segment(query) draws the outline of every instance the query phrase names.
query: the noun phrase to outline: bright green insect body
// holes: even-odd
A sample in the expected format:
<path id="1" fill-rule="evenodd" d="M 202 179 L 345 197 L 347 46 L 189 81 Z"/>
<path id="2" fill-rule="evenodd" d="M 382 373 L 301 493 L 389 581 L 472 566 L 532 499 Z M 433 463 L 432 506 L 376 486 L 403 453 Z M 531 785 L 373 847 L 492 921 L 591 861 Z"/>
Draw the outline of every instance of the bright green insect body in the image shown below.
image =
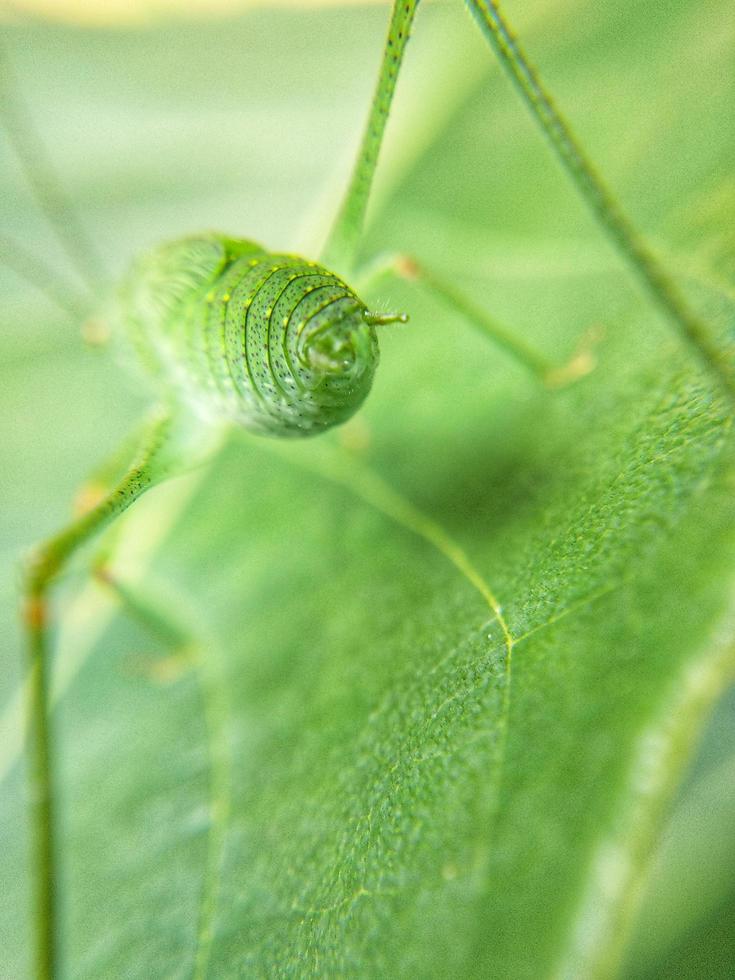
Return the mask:
<path id="1" fill-rule="evenodd" d="M 137 260 L 119 291 L 118 326 L 163 398 L 188 407 L 196 417 L 210 422 L 231 421 L 259 434 L 281 437 L 299 437 L 317 434 L 346 420 L 359 408 L 370 390 L 379 355 L 374 323 L 391 319 L 370 314 L 363 303 L 343 281 L 318 264 L 293 256 L 268 253 L 256 244 L 212 233 L 166 244 Z"/>
<path id="2" fill-rule="evenodd" d="M 269 252 L 251 242 L 211 233 L 165 244 L 137 260 L 121 287 L 112 319 L 119 337 L 150 380 L 160 405 L 139 437 L 138 448 L 117 483 L 110 479 L 94 506 L 36 549 L 27 568 L 24 589 L 28 666 L 28 727 L 35 894 L 34 915 L 37 977 L 51 980 L 59 969 L 58 854 L 53 776 L 55 770 L 49 695 L 49 595 L 52 584 L 74 554 L 151 487 L 202 459 L 213 448 L 208 433 L 233 423 L 265 435 L 294 437 L 314 435 L 347 420 L 360 406 L 369 392 L 378 360 L 375 326 L 406 318 L 372 313 L 341 278 L 311 260 Z M 735 370 L 727 352 L 720 349 L 602 182 L 492 0 L 468 0 L 468 6 L 583 197 L 654 299 L 731 396 L 735 393 Z M 419 0 L 398 0 L 394 4 L 377 85 L 352 178 L 322 253 L 325 261 L 351 277 L 363 229 L 369 194 L 398 76 Z M 40 203 L 96 297 L 98 281 L 93 252 L 65 218 L 65 198 L 23 113 L 7 85 L 0 104 L 6 125 Z M 560 371 L 495 322 L 470 299 L 411 260 L 392 258 L 381 270 L 420 282 L 550 385 L 576 379 L 591 368 L 591 358 L 579 355 Z M 0 247 L 0 259 L 19 270 L 72 312 L 79 307 L 55 275 L 18 247 Z M 410 526 L 426 528 L 431 522 L 413 515 Z M 206 972 L 206 954 L 202 954 L 197 976 Z M 492 596 L 487 595 L 492 609 L 500 610 Z M 445 549 L 456 563 L 457 549 Z"/>

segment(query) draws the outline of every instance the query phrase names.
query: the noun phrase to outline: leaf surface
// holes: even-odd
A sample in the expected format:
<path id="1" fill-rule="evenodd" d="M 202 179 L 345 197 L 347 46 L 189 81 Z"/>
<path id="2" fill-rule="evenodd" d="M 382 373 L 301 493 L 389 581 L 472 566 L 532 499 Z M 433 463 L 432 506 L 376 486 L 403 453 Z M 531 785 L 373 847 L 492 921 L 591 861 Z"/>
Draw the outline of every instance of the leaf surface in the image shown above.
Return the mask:
<path id="1" fill-rule="evenodd" d="M 116 567 L 192 632 L 199 654 L 188 661 L 135 624 L 75 566 L 59 590 L 56 732 L 61 771 L 65 956 L 68 976 L 372 976 L 595 977 L 615 974 L 667 808 L 709 709 L 733 674 L 735 567 L 731 412 L 709 377 L 647 302 L 576 196 L 462 10 L 437 5 L 419 15 L 381 193 L 364 252 L 407 251 L 451 276 L 501 320 L 562 361 L 586 329 L 602 324 L 597 371 L 570 389 L 549 395 L 435 300 L 408 284 L 374 290 L 372 303 L 411 312 L 410 326 L 385 332 L 375 389 L 359 418 L 335 437 L 289 446 L 235 435 L 210 469 L 157 489 L 124 522 Z M 385 10 L 253 11 L 239 20 L 121 31 L 20 26 L 8 43 L 27 100 L 79 208 L 114 274 L 144 245 L 199 228 L 219 227 L 278 248 L 297 247 L 333 210 L 369 96 L 383 37 Z M 702 313 L 724 340 L 733 325 L 732 125 L 727 4 L 670 4 L 663 10 L 621 3 L 609 11 L 572 4 L 509 11 L 593 157 Z M 2 678 L 3 866 L 13 897 L 0 921 L 5 975 L 23 976 L 28 945 L 14 561 L 24 548 L 65 521 L 75 488 L 132 425 L 146 398 L 106 355 L 83 350 L 73 325 L 3 271 L 2 433 L 3 630 L 12 637 Z M 727 907 L 727 888 L 714 885 L 700 913 L 674 914 L 654 953 L 633 946 L 624 971 L 654 977 L 666 962 L 693 963 L 691 975 L 723 976 L 725 929 L 693 958 L 686 931 Z M 0 227 L 60 263 L 6 145 Z M 732 795 L 723 791 L 711 829 L 714 852 L 725 854 Z M 436 120 L 418 94 L 433 71 L 447 79 Z M 681 852 L 681 879 L 695 871 Z"/>

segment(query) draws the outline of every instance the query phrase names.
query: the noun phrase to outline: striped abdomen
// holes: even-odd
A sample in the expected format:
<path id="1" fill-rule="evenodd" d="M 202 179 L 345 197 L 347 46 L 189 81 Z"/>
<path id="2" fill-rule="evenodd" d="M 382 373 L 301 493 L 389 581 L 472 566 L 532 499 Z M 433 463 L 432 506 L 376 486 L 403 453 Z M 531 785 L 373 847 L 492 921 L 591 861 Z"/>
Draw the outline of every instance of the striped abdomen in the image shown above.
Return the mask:
<path id="1" fill-rule="evenodd" d="M 365 306 L 342 280 L 318 265 L 295 256 L 270 254 L 253 243 L 212 234 L 166 244 L 136 262 L 120 293 L 120 325 L 148 373 L 163 392 L 187 403 L 201 415 L 233 420 L 256 432 L 280 436 L 312 435 L 350 418 L 368 394 L 378 359 L 377 339 Z"/>

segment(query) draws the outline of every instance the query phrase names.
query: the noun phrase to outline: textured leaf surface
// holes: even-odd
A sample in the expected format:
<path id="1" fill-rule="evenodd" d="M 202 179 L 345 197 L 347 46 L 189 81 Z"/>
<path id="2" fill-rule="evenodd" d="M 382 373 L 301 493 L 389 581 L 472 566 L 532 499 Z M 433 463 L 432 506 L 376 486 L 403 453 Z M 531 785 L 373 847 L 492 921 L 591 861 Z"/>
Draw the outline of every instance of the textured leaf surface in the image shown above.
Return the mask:
<path id="1" fill-rule="evenodd" d="M 411 325 L 384 334 L 376 388 L 359 419 L 335 438 L 286 446 L 235 436 L 211 469 L 156 490 L 129 515 L 119 542 L 119 570 L 189 628 L 200 652 L 193 664 L 138 627 L 75 566 L 59 591 L 56 736 L 62 770 L 65 951 L 69 976 L 606 976 L 616 971 L 666 809 L 708 710 L 731 676 L 735 651 L 735 482 L 728 407 L 665 322 L 649 307 L 579 201 L 461 9 L 437 5 L 420 13 L 365 255 L 403 249 L 448 272 L 500 318 L 561 360 L 589 326 L 604 326 L 597 371 L 573 388 L 550 396 L 443 307 L 409 285 L 375 290 L 372 302 L 409 309 Z M 16 74 L 74 199 L 114 273 L 142 246 L 189 230 L 216 227 L 278 247 L 302 248 L 333 211 L 371 88 L 386 20 L 383 10 L 254 12 L 238 21 L 118 32 L 22 27 L 8 32 Z M 672 4 L 661 10 L 618 2 L 609 11 L 578 4 L 510 6 L 551 84 L 587 146 L 698 307 L 724 338 L 734 327 L 731 43 L 727 4 Z M 73 325 L 3 271 L 1 422 L 4 656 L 2 679 L 3 870 L 11 897 L 0 919 L 4 976 L 24 975 L 28 946 L 14 564 L 23 548 L 64 521 L 75 489 L 140 414 L 144 396 L 105 354 L 83 350 Z M 732 705 L 724 705 L 657 859 L 639 933 L 622 968 L 630 976 L 727 976 L 728 911 L 732 906 Z M 51 259 L 58 256 L 4 143 L 0 227 Z M 451 548 L 460 548 L 502 605 L 502 624 L 493 612 Z"/>

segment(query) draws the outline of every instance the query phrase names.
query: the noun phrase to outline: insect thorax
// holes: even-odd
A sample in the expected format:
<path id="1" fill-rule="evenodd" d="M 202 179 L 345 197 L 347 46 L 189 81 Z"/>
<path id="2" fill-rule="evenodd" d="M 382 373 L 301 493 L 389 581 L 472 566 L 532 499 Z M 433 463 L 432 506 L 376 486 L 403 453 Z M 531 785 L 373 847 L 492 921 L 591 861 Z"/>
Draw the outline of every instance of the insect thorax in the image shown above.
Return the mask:
<path id="1" fill-rule="evenodd" d="M 235 421 L 256 432 L 278 436 L 303 436 L 318 433 L 351 417 L 368 394 L 378 359 L 378 347 L 374 327 L 366 321 L 366 306 L 340 278 L 315 263 L 295 256 L 269 253 L 257 244 L 212 233 L 168 243 L 139 258 L 120 288 L 117 321 L 136 358 L 165 396 L 183 401 L 203 417 Z"/>

